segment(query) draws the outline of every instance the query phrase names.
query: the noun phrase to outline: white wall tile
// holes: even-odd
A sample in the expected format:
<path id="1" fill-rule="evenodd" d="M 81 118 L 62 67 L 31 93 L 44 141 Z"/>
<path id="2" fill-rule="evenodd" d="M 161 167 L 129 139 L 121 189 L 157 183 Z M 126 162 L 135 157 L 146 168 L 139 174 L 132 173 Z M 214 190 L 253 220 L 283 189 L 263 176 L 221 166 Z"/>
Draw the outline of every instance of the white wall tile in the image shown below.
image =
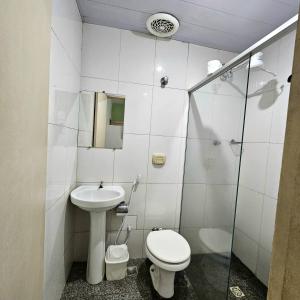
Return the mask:
<path id="1" fill-rule="evenodd" d="M 182 196 L 183 192 L 183 185 L 182 183 L 178 185 L 178 191 L 177 200 L 175 216 L 174 230 L 177 232 L 179 232 L 180 223 L 181 213 Z"/>
<path id="2" fill-rule="evenodd" d="M 167 86 L 173 88 L 186 89 L 187 58 L 188 60 L 188 45 L 189 44 L 169 39 L 157 39 L 156 46 L 155 72 L 154 85 L 159 86 L 161 85 L 160 80 L 163 76 L 168 76 L 169 81 Z"/>
<path id="3" fill-rule="evenodd" d="M 185 168 L 185 177 L 184 179 L 186 183 L 199 183 L 222 184 L 235 184 L 237 181 L 237 171 L 239 155 L 239 150 L 229 145 L 228 141 L 221 140 L 221 144 L 217 145 L 213 144 L 215 140 L 220 141 L 216 138 L 212 140 L 206 140 L 188 139 L 187 144 Z"/>
<path id="4" fill-rule="evenodd" d="M 84 262 L 87 261 L 88 252 L 89 238 L 89 232 L 80 232 L 74 234 L 74 261 L 78 262 L 80 261 Z"/>
<path id="5" fill-rule="evenodd" d="M 228 229 L 232 232 L 235 209 L 235 197 L 236 187 L 232 185 L 206 185 L 206 197 L 204 215 L 206 228 L 217 228 Z"/>
<path id="6" fill-rule="evenodd" d="M 185 140 L 184 138 L 169 137 L 159 136 L 150 136 L 149 156 L 148 165 L 148 183 L 181 183 L 183 178 L 182 167 L 184 162 Z M 152 155 L 155 153 L 164 153 L 166 156 L 166 163 L 162 166 L 152 165 Z"/>
<path id="7" fill-rule="evenodd" d="M 264 63 L 262 67 L 258 68 L 251 69 L 249 79 L 248 93 L 251 95 L 261 91 L 268 91 L 273 90 L 279 86 L 280 86 L 277 77 L 275 76 L 279 74 L 278 62 L 279 64 L 279 54 L 280 40 L 279 40 L 262 50 L 263 56 L 262 58 Z"/>
<path id="8" fill-rule="evenodd" d="M 192 227 L 199 227 L 199 228 L 204 226 L 204 208 L 205 202 L 206 184 L 184 184 L 183 189 L 183 200 L 182 204 L 181 223 L 181 228 Z"/>
<path id="9" fill-rule="evenodd" d="M 185 163 L 185 167 L 184 182 L 187 183 L 206 183 L 207 181 L 208 168 L 211 161 L 210 151 L 212 140 L 187 139 L 186 159 Z"/>
<path id="10" fill-rule="evenodd" d="M 257 269 L 256 274 L 259 280 L 267 286 L 268 286 L 269 274 L 271 262 L 271 253 L 260 247 L 259 250 L 258 260 L 257 265 Z"/>
<path id="11" fill-rule="evenodd" d="M 84 23 L 83 28 L 83 36 L 82 59 L 82 75 L 92 77 L 115 80 L 118 80 L 119 67 L 120 47 L 120 30 L 113 28 L 95 25 Z"/>
<path id="12" fill-rule="evenodd" d="M 65 192 L 66 174 L 67 173 L 66 166 L 66 159 L 67 151 L 65 146 L 66 142 L 66 132 L 63 127 L 49 124 L 48 127 L 48 143 L 47 166 L 47 189 L 46 206 L 46 210 L 50 208 Z"/>
<path id="13" fill-rule="evenodd" d="M 273 143 L 284 143 L 285 134 L 287 118 L 288 105 L 289 101 L 290 85 L 287 83 L 285 83 L 281 94 L 277 97 L 273 106 L 273 112 L 271 128 L 270 137 L 270 142 Z"/>
<path id="14" fill-rule="evenodd" d="M 238 55 L 238 53 L 231 52 L 222 50 L 218 50 L 218 59 L 220 59 L 222 63 L 226 64 L 227 63 Z"/>
<path id="15" fill-rule="evenodd" d="M 130 236 L 128 240 L 128 245 L 127 243 L 130 258 L 134 259 L 135 258 L 141 258 L 142 256 L 144 244 L 143 234 L 143 230 L 133 230 L 130 232 Z M 117 233 L 116 231 L 108 233 L 108 237 L 110 240 L 109 244 L 114 244 Z M 126 237 L 126 232 L 124 231 L 120 233 L 119 243 L 123 243 Z"/>
<path id="16" fill-rule="evenodd" d="M 49 96 L 48 133 L 47 190 L 45 225 L 45 232 L 44 283 L 44 299 L 50 300 L 59 299 L 68 276 L 73 260 L 73 207 L 69 199 L 70 189 L 75 186 L 76 178 L 77 150 L 77 138 L 80 84 L 82 25 L 80 14 L 75 0 L 60 1 L 54 0 L 52 14 L 52 30 L 51 34 Z"/>
<path id="17" fill-rule="evenodd" d="M 49 123 L 64 126 L 71 128 L 78 129 L 78 122 L 79 100 L 79 92 L 70 92 L 52 88 L 50 93 L 49 116 Z"/>
<path id="18" fill-rule="evenodd" d="M 190 101 L 190 106 L 188 124 L 188 137 L 190 138 L 207 139 L 211 138 L 212 134 L 212 114 L 214 102 L 214 95 L 209 93 L 202 93 L 200 89 L 191 94 Z"/>
<path id="19" fill-rule="evenodd" d="M 69 57 L 60 41 L 59 41 L 56 36 L 52 31 L 51 38 L 50 77 L 49 88 L 49 105 L 48 122 L 54 124 L 76 128 L 78 124 L 78 94 L 80 86 L 80 81 L 78 72 L 70 60 Z"/>
<path id="20" fill-rule="evenodd" d="M 82 182 L 99 182 L 101 181 L 112 182 L 113 178 L 113 170 L 114 154 L 114 150 L 109 149 L 93 148 L 78 148 L 78 156 L 77 177 L 77 181 Z"/>
<path id="21" fill-rule="evenodd" d="M 153 227 L 174 228 L 176 208 L 178 193 L 180 185 L 174 184 L 148 184 L 147 187 L 146 205 L 145 216 L 145 229 L 152 229 Z"/>
<path id="22" fill-rule="evenodd" d="M 72 242 L 68 244 L 67 245 L 64 252 L 64 276 L 65 282 L 66 282 L 69 276 L 73 262 L 74 262 L 74 239 L 72 235 Z"/>
<path id="23" fill-rule="evenodd" d="M 250 239 L 244 234 L 237 229 L 235 229 L 233 243 L 233 252 L 250 270 L 254 273 L 256 269 L 257 264 L 258 252 L 258 247 L 257 243 Z"/>
<path id="24" fill-rule="evenodd" d="M 149 134 L 150 130 L 151 115 L 152 99 L 152 87 L 145 85 L 136 84 L 128 83 L 120 83 L 119 85 L 118 94 L 125 95 L 125 112 L 124 131 L 125 133 L 144 134 Z"/>
<path id="25" fill-rule="evenodd" d="M 116 150 L 115 156 L 114 171 L 114 182 L 131 182 L 135 179 L 137 175 L 141 175 L 141 182 L 145 182 L 147 175 L 148 156 L 149 140 L 149 135 L 124 134 L 123 149 L 119 150 Z"/>
<path id="26" fill-rule="evenodd" d="M 256 192 L 243 187 L 239 187 L 237 203 L 236 220 L 235 226 L 242 232 L 250 238 L 258 243 L 259 239 L 261 224 L 261 219 L 263 208 L 263 195 Z"/>
<path id="27" fill-rule="evenodd" d="M 266 177 L 266 172 L 268 152 L 269 144 L 265 143 L 245 143 L 243 146 L 243 152 L 241 164 L 240 179 L 240 184 L 244 186 L 257 191 L 263 194 L 265 185 Z"/>
<path id="28" fill-rule="evenodd" d="M 80 14 L 77 5 L 76 1 L 72 0 L 63 1 L 57 0 L 53 0 L 52 7 L 52 28 L 55 33 L 61 42 L 63 42 L 64 47 L 74 65 L 76 66 L 78 72 L 80 72 L 81 66 L 81 54 L 82 32 L 82 23 Z"/>
<path id="29" fill-rule="evenodd" d="M 220 78 L 220 77 L 216 79 L 205 85 L 201 88 L 202 92 L 209 93 L 211 93 L 215 95 L 225 95 L 229 96 L 240 97 L 244 100 L 245 99 L 247 84 L 247 70 L 243 68 L 243 66 L 242 65 L 241 69 L 236 70 L 233 72 L 233 76 L 229 79 L 225 80 Z"/>
<path id="30" fill-rule="evenodd" d="M 69 198 L 64 195 L 55 203 L 55 205 L 48 210 L 45 216 L 45 241 L 44 245 L 45 249 L 44 282 L 45 299 L 53 299 L 53 297 L 59 298 L 65 284 L 68 275 L 69 267 L 69 261 L 73 257 L 68 257 L 66 251 L 66 247 L 71 246 L 72 234 L 72 215 L 70 205 Z"/>
<path id="31" fill-rule="evenodd" d="M 261 247 L 262 247 L 270 252 L 272 251 L 272 244 L 275 226 L 276 211 L 277 205 L 277 201 L 274 199 L 264 196 L 263 212 L 262 217 L 261 227 L 260 242 Z"/>
<path id="32" fill-rule="evenodd" d="M 85 77 L 81 76 L 81 90 L 90 91 L 96 91 L 100 92 L 104 91 L 108 93 L 117 94 L 118 88 L 118 81 L 114 81 L 110 80 L 87 77 Z"/>
<path id="33" fill-rule="evenodd" d="M 291 75 L 292 71 L 293 62 L 294 56 L 295 41 L 296 35 L 296 30 L 293 30 L 293 31 L 289 33 L 282 38 L 280 40 L 279 53 L 278 72 L 277 76 L 279 84 L 279 85 L 283 84 L 287 84 L 286 83 L 287 78 Z"/>
<path id="34" fill-rule="evenodd" d="M 270 144 L 269 151 L 267 169 L 266 179 L 265 194 L 271 197 L 276 199 L 278 198 L 278 194 L 280 179 L 282 161 L 283 151 L 283 144 Z"/>
<path id="35" fill-rule="evenodd" d="M 248 98 L 245 122 L 244 142 L 269 142 L 270 138 L 271 125 L 273 109 L 274 102 L 276 95 L 276 91 L 268 91 Z"/>
<path id="36" fill-rule="evenodd" d="M 145 202 L 146 200 L 146 184 L 144 184 L 140 183 L 137 188 L 136 192 L 132 192 L 132 196 L 130 204 L 129 209 L 128 215 L 133 215 L 137 217 L 136 226 L 137 229 L 143 229 L 144 227 Z M 119 183 L 115 182 L 114 185 L 119 185 L 123 187 L 125 191 L 125 200 L 128 204 L 131 189 L 132 185 L 131 183 Z M 120 222 L 115 223 L 118 227 L 114 226 L 114 224 L 111 224 L 111 230 L 117 230 L 119 227 Z"/>
<path id="37" fill-rule="evenodd" d="M 56 35 L 52 30 L 51 34 L 51 38 L 50 61 L 50 81 L 49 86 L 57 89 L 72 92 L 78 91 L 79 75 L 80 73 L 76 69 L 72 63 L 67 52 L 66 51 L 62 42 L 57 37 Z"/>
<path id="38" fill-rule="evenodd" d="M 240 141 L 241 139 L 241 131 L 243 118 L 243 112 L 245 104 L 245 100 L 241 97 L 222 95 L 214 95 L 213 101 L 213 105 L 211 106 L 212 114 L 212 119 L 210 128 L 212 132 L 211 133 L 211 137 L 217 139 L 222 139 L 230 141 L 232 139 Z"/>
<path id="39" fill-rule="evenodd" d="M 152 231 L 150 230 L 143 230 L 143 244 L 142 253 L 142 257 L 145 258 L 147 257 L 145 251 L 145 247 L 146 241 L 148 234 Z"/>
<path id="40" fill-rule="evenodd" d="M 64 199 L 64 194 L 57 203 L 46 213 L 45 218 L 46 223 L 45 228 L 45 241 L 44 245 L 45 249 L 45 268 L 44 272 L 46 280 L 51 277 L 51 273 L 56 271 L 51 269 L 51 266 L 57 265 L 57 263 L 53 263 L 58 260 L 63 256 L 64 248 L 64 225 L 60 228 L 60 224 L 63 224 L 63 218 L 65 210 L 64 207 L 65 204 Z"/>
<path id="41" fill-rule="evenodd" d="M 189 88 L 196 84 L 202 80 L 207 76 L 207 62 L 210 60 L 218 59 L 218 50 L 200 46 L 191 44 L 189 44 L 188 70 L 187 75 L 187 87 Z"/>
<path id="42" fill-rule="evenodd" d="M 155 47 L 155 40 L 152 36 L 140 33 L 122 30 L 121 35 L 121 48 L 120 63 L 119 80 L 127 82 L 142 83 L 152 85 L 153 83 L 154 69 Z"/>
<path id="43" fill-rule="evenodd" d="M 94 99 L 95 95 L 94 92 L 87 92 L 85 91 L 81 93 L 80 101 L 79 118 L 79 131 L 83 133 L 89 134 L 91 138 L 92 137 L 94 124 L 93 123 L 93 118 L 90 116 L 94 114 Z M 90 144 L 90 140 L 89 143 L 87 144 Z"/>
<path id="44" fill-rule="evenodd" d="M 137 228 L 137 216 L 135 215 L 127 214 L 125 218 L 124 216 L 124 221 L 122 231 L 127 231 L 127 227 L 128 229 L 129 227 L 133 230 L 136 230 Z M 114 230 L 118 231 L 121 226 L 123 221 L 123 217 L 117 215 L 113 213 L 111 215 L 111 226 L 110 230 Z"/>
<path id="45" fill-rule="evenodd" d="M 48 267 L 51 272 L 48 277 L 44 276 L 44 288 L 43 299 L 47 300 L 60 299 L 63 290 L 66 282 L 67 274 L 65 273 L 69 272 L 64 268 L 65 262 L 65 258 L 64 256 L 60 256 L 55 260 L 55 262 L 53 258 L 53 264 L 49 267 Z"/>
<path id="46" fill-rule="evenodd" d="M 81 209 L 76 206 L 74 206 L 74 233 L 87 232 L 89 231 L 90 227 L 90 219 L 89 212 L 85 211 Z"/>
<path id="47" fill-rule="evenodd" d="M 74 186 L 76 182 L 77 161 L 77 135 L 78 131 L 73 129 L 65 128 L 63 129 L 66 131 L 66 179 L 65 192 L 70 191 L 70 188 Z"/>
<path id="48" fill-rule="evenodd" d="M 78 133 L 78 147 L 86 147 L 87 145 L 91 145 L 91 142 L 93 137 L 93 133 L 91 132 L 87 132 L 79 130 Z"/>
<path id="49" fill-rule="evenodd" d="M 237 184 L 237 167 L 239 160 L 239 149 L 235 149 L 235 146 L 229 145 L 229 142 L 225 140 L 221 140 L 221 141 L 217 138 L 212 138 L 214 139 L 209 141 L 209 157 L 206 163 L 207 169 L 207 173 L 206 182 L 212 184 Z M 222 144 L 214 145 L 214 141 L 218 141 Z"/>
<path id="50" fill-rule="evenodd" d="M 166 88 L 155 87 L 153 93 L 153 104 L 152 111 L 151 130 L 151 134 L 155 135 L 174 136 L 185 137 L 186 135 L 187 118 L 188 110 L 188 95 L 186 91 Z"/>
<path id="51" fill-rule="evenodd" d="M 194 254 L 202 254 L 207 253 L 207 249 L 203 249 L 205 248 L 203 247 L 199 237 L 199 227 L 182 227 L 180 230 L 180 234 L 187 240 L 191 249 L 191 253 Z"/>

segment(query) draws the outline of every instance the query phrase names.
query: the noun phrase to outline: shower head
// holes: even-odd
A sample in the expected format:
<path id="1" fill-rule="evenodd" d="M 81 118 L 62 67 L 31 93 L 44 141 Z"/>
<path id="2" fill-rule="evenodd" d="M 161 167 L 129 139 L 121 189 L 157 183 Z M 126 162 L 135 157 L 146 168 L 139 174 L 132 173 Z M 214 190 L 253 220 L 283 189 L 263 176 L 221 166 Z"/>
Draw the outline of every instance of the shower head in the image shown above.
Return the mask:
<path id="1" fill-rule="evenodd" d="M 266 69 L 264 66 L 264 62 L 262 58 L 263 54 L 262 52 L 259 52 L 255 54 L 251 57 L 250 64 L 250 70 L 257 71 L 263 71 L 275 77 L 278 75 L 271 70 Z M 247 65 L 247 69 L 249 69 L 249 65 Z"/>
<path id="2" fill-rule="evenodd" d="M 175 34 L 177 31 L 179 27 L 179 21 L 173 16 L 167 13 L 157 13 L 155 14 L 150 16 L 147 20 L 146 24 L 149 31 L 152 34 L 159 37 L 169 37 Z"/>
<path id="3" fill-rule="evenodd" d="M 251 57 L 250 65 L 250 69 L 253 69 L 262 67 L 264 64 L 263 60 L 262 59 L 263 53 L 261 52 L 259 52 L 255 54 Z M 249 65 L 247 65 L 247 68 L 249 68 Z"/>

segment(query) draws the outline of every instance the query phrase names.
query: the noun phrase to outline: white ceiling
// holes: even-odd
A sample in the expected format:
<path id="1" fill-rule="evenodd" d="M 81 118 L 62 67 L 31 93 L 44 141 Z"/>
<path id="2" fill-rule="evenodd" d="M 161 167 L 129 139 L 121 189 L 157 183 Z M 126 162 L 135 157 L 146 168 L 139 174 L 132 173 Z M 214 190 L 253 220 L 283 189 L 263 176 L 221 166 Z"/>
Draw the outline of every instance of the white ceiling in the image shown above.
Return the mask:
<path id="1" fill-rule="evenodd" d="M 77 0 L 80 12 L 84 22 L 101 25 L 143 32 L 147 32 L 145 23 L 148 17 L 152 14 L 158 12 L 167 12 L 172 14 L 178 18 L 180 22 L 180 27 L 178 31 L 174 36 L 174 39 L 229 51 L 240 52 L 251 45 L 296 14 L 298 11 L 299 0 Z"/>

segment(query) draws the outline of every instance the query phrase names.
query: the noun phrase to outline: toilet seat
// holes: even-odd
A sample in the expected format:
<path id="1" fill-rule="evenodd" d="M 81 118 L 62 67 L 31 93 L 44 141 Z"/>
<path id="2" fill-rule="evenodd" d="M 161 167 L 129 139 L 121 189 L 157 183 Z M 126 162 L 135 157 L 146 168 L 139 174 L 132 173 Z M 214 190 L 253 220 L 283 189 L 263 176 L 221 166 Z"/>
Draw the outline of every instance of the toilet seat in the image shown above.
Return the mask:
<path id="1" fill-rule="evenodd" d="M 162 230 L 150 232 L 146 240 L 146 253 L 149 258 L 153 263 L 166 270 L 171 271 L 178 271 L 182 270 L 187 267 L 190 261 L 191 250 L 187 241 L 181 235 L 176 232 L 172 230 Z"/>
<path id="2" fill-rule="evenodd" d="M 176 264 L 167 263 L 165 262 L 160 260 L 152 254 L 149 250 L 147 246 L 146 247 L 146 256 L 148 257 L 150 261 L 162 269 L 172 272 L 175 272 L 183 270 L 188 266 L 190 262 L 190 258 L 189 257 L 186 261 Z"/>

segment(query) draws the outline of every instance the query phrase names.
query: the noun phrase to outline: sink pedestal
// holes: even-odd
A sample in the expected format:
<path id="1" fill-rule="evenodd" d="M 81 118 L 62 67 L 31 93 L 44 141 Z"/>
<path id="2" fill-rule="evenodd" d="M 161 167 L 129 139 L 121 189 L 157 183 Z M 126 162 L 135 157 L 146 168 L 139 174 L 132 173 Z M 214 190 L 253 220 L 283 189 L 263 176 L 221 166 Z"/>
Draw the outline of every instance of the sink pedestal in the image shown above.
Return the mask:
<path id="1" fill-rule="evenodd" d="M 92 284 L 96 284 L 102 281 L 104 276 L 105 270 L 105 246 L 106 224 L 106 211 L 102 211 L 98 212 L 90 212 L 90 229 L 89 248 L 88 252 L 87 273 L 87 279 L 88 283 Z"/>
<path id="2" fill-rule="evenodd" d="M 124 200 L 125 194 L 124 189 L 119 186 L 105 186 L 101 188 L 96 185 L 88 185 L 84 186 L 80 186 L 71 192 L 71 200 L 73 204 L 90 213 L 90 232 L 88 256 L 87 269 L 87 282 L 91 284 L 96 284 L 102 281 L 105 273 L 105 246 L 106 224 L 106 211 L 107 211 L 115 207 Z"/>

